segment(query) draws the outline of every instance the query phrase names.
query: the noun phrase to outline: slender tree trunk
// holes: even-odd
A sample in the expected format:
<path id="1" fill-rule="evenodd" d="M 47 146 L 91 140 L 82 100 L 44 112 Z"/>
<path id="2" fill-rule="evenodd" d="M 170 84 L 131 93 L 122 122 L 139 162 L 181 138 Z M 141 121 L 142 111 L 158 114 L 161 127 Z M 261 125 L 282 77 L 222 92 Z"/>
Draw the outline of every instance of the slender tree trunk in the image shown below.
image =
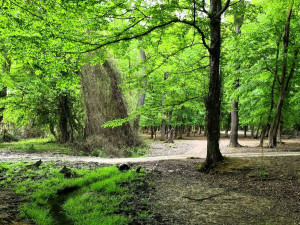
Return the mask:
<path id="1" fill-rule="evenodd" d="M 65 94 L 65 96 L 59 96 L 59 131 L 60 131 L 59 135 L 59 139 L 60 143 L 65 143 L 69 141 L 70 135 L 68 129 L 68 123 L 69 111 L 68 98 Z"/>
<path id="2" fill-rule="evenodd" d="M 258 136 L 260 128 L 261 125 L 259 124 L 257 128 L 256 135 L 255 133 L 254 139 L 258 139 Z"/>
<path id="3" fill-rule="evenodd" d="M 49 128 L 50 132 L 54 137 L 57 141 L 58 139 L 56 133 L 54 129 L 54 125 L 51 121 L 49 124 Z"/>
<path id="4" fill-rule="evenodd" d="M 187 137 L 190 137 L 191 131 L 191 127 L 192 129 L 191 125 L 187 125 Z"/>
<path id="5" fill-rule="evenodd" d="M 232 101 L 231 122 L 230 140 L 229 146 L 234 147 L 240 147 L 240 144 L 238 142 L 238 103 L 239 102 L 235 101 L 233 103 Z"/>
<path id="6" fill-rule="evenodd" d="M 3 64 L 3 73 L 9 73 L 11 68 L 11 60 L 7 58 L 6 59 L 6 55 L 4 58 L 5 60 Z M 0 89 L 0 98 L 5 98 L 7 95 L 7 87 L 2 87 L 4 88 Z M 0 109 L 0 124 L 3 120 L 3 111 L 6 109 L 3 107 L 1 108 Z"/>
<path id="7" fill-rule="evenodd" d="M 151 128 L 151 139 L 154 139 L 154 129 L 152 125 Z"/>
<path id="8" fill-rule="evenodd" d="M 288 63 L 287 61 L 288 55 L 289 36 L 290 32 L 290 23 L 292 12 L 292 8 L 290 8 L 287 15 L 286 22 L 284 30 L 283 43 L 283 51 L 282 70 L 280 86 L 280 92 L 278 100 L 274 119 L 269 131 L 268 142 L 268 146 L 271 148 L 276 147 L 277 143 L 277 135 L 279 124 L 281 120 L 281 116 L 284 100 L 285 94 L 288 88 L 289 83 L 294 74 L 295 70 L 296 61 L 298 56 L 299 50 L 299 48 L 295 50 L 294 55 L 294 60 L 289 74 L 287 76 L 287 71 Z"/>
<path id="9" fill-rule="evenodd" d="M 251 129 L 251 139 L 254 139 L 254 130 L 255 128 L 252 124 Z"/>
<path id="10" fill-rule="evenodd" d="M 169 133 L 168 143 L 174 143 L 173 139 L 174 129 L 175 128 L 170 128 Z"/>
<path id="11" fill-rule="evenodd" d="M 161 141 L 165 141 L 166 139 L 166 123 L 165 119 L 162 120 L 161 129 L 161 135 L 160 139 Z"/>
<path id="12" fill-rule="evenodd" d="M 162 111 L 162 116 L 161 131 L 161 136 L 160 140 L 163 141 L 167 140 L 166 139 L 165 137 L 166 131 L 166 123 L 164 111 Z M 162 95 L 162 108 L 164 108 L 165 92 L 163 92 Z M 166 71 L 164 74 L 164 80 L 166 80 L 168 75 L 168 74 Z"/>
<path id="13" fill-rule="evenodd" d="M 268 116 L 267 120 L 267 124 L 263 126 L 262 131 L 260 138 L 260 142 L 259 146 L 262 147 L 263 147 L 264 143 L 264 139 L 267 132 L 270 128 L 271 119 L 274 106 L 274 91 L 276 83 L 276 81 L 278 74 L 278 66 L 277 62 L 279 57 L 280 45 L 281 34 L 279 38 L 279 39 L 276 44 L 277 48 L 276 49 L 276 64 L 274 73 L 273 80 L 271 88 L 270 97 L 270 107 Z M 270 72 L 272 72 L 271 70 Z"/>
<path id="14" fill-rule="evenodd" d="M 278 143 L 282 144 L 282 135 L 283 125 L 283 121 L 280 121 L 279 127 L 278 130 Z"/>
<path id="15" fill-rule="evenodd" d="M 7 88 L 5 87 L 1 89 L 0 92 L 0 98 L 5 98 L 7 95 Z M 3 112 L 5 108 L 3 107 L 1 108 L 0 109 L 0 124 L 3 120 Z"/>
<path id="16" fill-rule="evenodd" d="M 225 127 L 225 136 L 228 137 L 229 137 L 229 133 L 228 135 L 229 132 L 231 120 L 231 113 L 229 113 L 228 116 L 227 123 Z"/>
<path id="17" fill-rule="evenodd" d="M 145 80 L 143 83 L 144 88 L 142 88 L 141 92 L 143 92 L 139 95 L 139 99 L 138 102 L 137 107 L 142 107 L 140 106 L 144 105 L 145 100 L 146 90 L 147 82 L 145 76 L 146 66 L 144 66 L 143 69 L 142 74 Z M 133 129 L 136 134 L 138 133 L 139 128 L 139 124 L 140 116 L 137 116 L 134 121 L 133 124 Z M 140 55 L 142 60 L 145 61 L 146 59 L 146 55 L 143 49 L 140 49 Z"/>
<path id="18" fill-rule="evenodd" d="M 177 136 L 174 136 L 178 139 L 183 139 L 182 135 L 183 133 L 183 125 L 179 125 L 181 126 L 176 126 L 176 128 L 178 131 L 177 132 Z"/>
<path id="19" fill-rule="evenodd" d="M 234 147 L 238 147 L 242 146 L 238 143 L 238 127 L 239 123 L 238 108 L 238 100 L 234 101 L 233 101 L 231 105 L 232 110 L 231 113 L 231 122 L 230 141 L 229 146 Z M 236 35 L 241 33 L 240 29 L 241 29 L 243 23 L 244 15 L 239 13 L 236 13 L 234 16 L 235 30 Z M 235 88 L 236 90 L 239 86 L 239 80 L 238 78 L 235 82 Z M 242 4 L 244 4 L 244 1 L 242 0 Z M 238 68 L 235 70 L 238 70 L 239 66 Z"/>
<path id="20" fill-rule="evenodd" d="M 260 142 L 259 146 L 262 147 L 264 146 L 264 139 L 266 135 L 268 128 L 266 125 L 265 127 L 263 127 L 260 137 Z"/>
<path id="21" fill-rule="evenodd" d="M 245 125 L 244 128 L 244 137 L 248 137 L 247 136 L 248 125 Z"/>

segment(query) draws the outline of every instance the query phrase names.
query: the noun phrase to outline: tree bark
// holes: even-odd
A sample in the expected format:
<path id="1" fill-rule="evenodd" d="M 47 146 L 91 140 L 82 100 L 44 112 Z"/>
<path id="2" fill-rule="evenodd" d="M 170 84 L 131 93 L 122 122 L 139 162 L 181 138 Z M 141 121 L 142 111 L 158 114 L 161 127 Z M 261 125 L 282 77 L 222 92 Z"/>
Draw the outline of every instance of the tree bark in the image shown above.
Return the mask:
<path id="1" fill-rule="evenodd" d="M 9 73 L 11 68 L 11 60 L 6 57 L 6 54 L 4 57 L 5 60 L 3 64 L 3 72 L 5 73 Z M 7 95 L 7 87 L 2 87 L 4 88 L 0 89 L 0 98 L 5 98 Z M 0 124 L 3 120 L 3 112 L 5 109 L 5 107 L 1 107 L 3 108 L 0 108 Z"/>
<path id="2" fill-rule="evenodd" d="M 142 93 L 139 96 L 137 107 L 137 108 L 142 106 L 143 104 L 144 106 L 146 91 L 147 82 L 145 76 L 146 66 L 144 66 L 142 71 L 142 75 L 145 80 L 143 83 L 143 87 L 144 86 L 141 90 Z M 134 121 L 133 124 L 133 129 L 136 134 L 138 133 L 139 128 L 139 124 L 140 116 L 137 116 Z M 146 59 L 146 55 L 143 49 L 140 49 L 140 54 L 142 61 L 145 61 Z"/>
<path id="3" fill-rule="evenodd" d="M 187 125 L 187 137 L 190 137 L 192 127 L 190 126 L 192 125 Z"/>
<path id="4" fill-rule="evenodd" d="M 166 139 L 165 134 L 166 136 L 166 121 L 164 112 L 162 109 L 162 116 L 161 131 L 161 135 L 160 139 L 161 141 L 165 141 Z M 163 92 L 162 95 L 162 108 L 164 108 L 165 92 Z M 166 80 L 168 75 L 168 74 L 166 71 L 164 74 L 164 80 Z"/>
<path id="5" fill-rule="evenodd" d="M 244 137 L 247 137 L 248 125 L 245 125 L 244 128 Z"/>
<path id="6" fill-rule="evenodd" d="M 230 137 L 230 141 L 229 146 L 234 147 L 240 147 L 240 144 L 238 142 L 238 109 L 238 103 L 237 101 L 233 101 L 232 103 L 231 120 L 231 126 Z"/>
<path id="7" fill-rule="evenodd" d="M 254 139 L 254 130 L 255 128 L 252 124 L 251 129 L 251 139 Z"/>
<path id="8" fill-rule="evenodd" d="M 110 61 L 106 60 L 103 65 L 99 64 L 93 65 L 90 62 L 82 66 L 80 71 L 82 92 L 84 103 L 86 123 L 85 124 L 85 141 L 78 146 L 88 152 L 96 148 L 99 149 L 103 149 L 107 155 L 118 157 L 124 156 L 122 150 L 136 146 L 140 143 L 132 128 L 128 122 L 123 124 L 124 125 L 114 128 L 105 128 L 101 126 L 107 122 L 115 119 L 128 117 L 126 106 L 122 94 L 122 90 L 119 86 L 120 75 L 113 67 L 113 65 Z"/>
<path id="9" fill-rule="evenodd" d="M 221 89 L 220 68 L 220 62 L 221 40 L 221 17 L 222 7 L 221 0 L 211 0 L 210 3 L 210 46 L 209 50 L 210 56 L 210 64 L 209 85 L 209 89 L 208 96 L 206 100 L 207 120 L 207 156 L 205 162 L 202 166 L 201 171 L 206 172 L 210 170 L 218 161 L 222 161 L 223 157 L 220 151 L 219 145 L 220 131 L 220 93 Z"/>
<path id="10" fill-rule="evenodd" d="M 225 136 L 228 137 L 229 137 L 229 134 L 228 134 L 231 122 L 231 113 L 232 112 L 228 113 L 227 123 L 225 129 Z"/>
<path id="11" fill-rule="evenodd" d="M 68 128 L 68 120 L 70 112 L 69 106 L 68 103 L 68 98 L 65 94 L 64 96 L 59 96 L 58 102 L 59 108 L 59 142 L 61 143 L 65 143 L 69 141 L 70 136 Z"/>
<path id="12" fill-rule="evenodd" d="M 7 88 L 5 87 L 1 89 L 0 92 L 0 98 L 5 98 L 7 95 Z M 5 108 L 3 107 L 1 107 L 0 110 L 0 124 L 3 120 L 3 112 Z"/>
<path id="13" fill-rule="evenodd" d="M 123 101 L 123 96 L 121 88 L 119 86 L 119 76 L 115 70 L 114 68 L 113 70 L 112 64 L 107 60 L 106 60 L 103 65 L 103 66 L 107 73 L 110 79 L 111 93 L 111 99 L 116 102 L 117 107 L 114 109 L 118 111 L 118 115 L 122 118 L 128 117 L 127 111 L 124 100 Z M 121 133 L 124 135 L 123 140 L 126 144 L 126 146 L 132 146 L 136 145 L 137 140 L 136 138 L 136 134 L 134 134 L 129 122 L 125 122 L 127 123 L 122 124 L 121 129 L 122 129 Z"/>
<path id="14" fill-rule="evenodd" d="M 175 128 L 171 128 L 169 132 L 168 144 L 169 143 L 174 143 L 173 139 L 174 129 Z"/>

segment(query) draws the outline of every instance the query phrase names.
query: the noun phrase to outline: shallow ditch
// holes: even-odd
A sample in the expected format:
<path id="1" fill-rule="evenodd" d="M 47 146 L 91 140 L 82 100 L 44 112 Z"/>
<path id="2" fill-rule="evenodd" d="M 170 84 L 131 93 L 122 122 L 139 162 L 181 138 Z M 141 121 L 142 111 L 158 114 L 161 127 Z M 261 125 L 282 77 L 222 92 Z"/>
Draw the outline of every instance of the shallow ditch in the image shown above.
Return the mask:
<path id="1" fill-rule="evenodd" d="M 58 191 L 58 196 L 55 198 L 49 201 L 50 209 L 49 213 L 51 216 L 53 220 L 55 225 L 64 225 L 68 224 L 69 225 L 73 225 L 74 223 L 66 214 L 64 211 L 63 207 L 62 207 L 65 202 L 69 199 L 77 196 L 81 194 L 82 194 L 82 188 L 76 187 L 70 187 Z"/>

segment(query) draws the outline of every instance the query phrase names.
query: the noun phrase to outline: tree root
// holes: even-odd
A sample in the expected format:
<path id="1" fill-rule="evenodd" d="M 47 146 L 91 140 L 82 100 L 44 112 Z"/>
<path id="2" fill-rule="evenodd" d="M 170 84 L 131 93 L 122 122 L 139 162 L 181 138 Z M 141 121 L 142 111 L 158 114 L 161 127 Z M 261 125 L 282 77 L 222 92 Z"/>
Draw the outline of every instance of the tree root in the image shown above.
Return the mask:
<path id="1" fill-rule="evenodd" d="M 210 196 L 205 198 L 198 198 L 200 199 L 196 198 L 192 198 L 188 196 L 183 196 L 183 198 L 184 198 L 195 201 L 202 201 L 210 199 L 221 195 L 225 193 L 223 192 L 213 195 Z"/>

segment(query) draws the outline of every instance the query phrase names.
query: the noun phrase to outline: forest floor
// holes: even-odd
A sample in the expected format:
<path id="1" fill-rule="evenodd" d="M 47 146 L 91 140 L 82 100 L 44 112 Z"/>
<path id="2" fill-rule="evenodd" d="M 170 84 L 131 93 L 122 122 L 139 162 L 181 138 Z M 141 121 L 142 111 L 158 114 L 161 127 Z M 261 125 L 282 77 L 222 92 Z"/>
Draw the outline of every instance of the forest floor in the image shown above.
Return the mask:
<path id="1" fill-rule="evenodd" d="M 197 171 L 197 166 L 204 161 L 206 145 L 205 137 L 185 137 L 185 140 L 175 140 L 174 145 L 155 141 L 152 144 L 149 156 L 144 158 L 104 159 L 93 157 L 87 157 L 67 156 L 58 152 L 44 153 L 36 153 L 0 150 L 0 161 L 32 161 L 41 159 L 45 162 L 52 161 L 73 167 L 92 166 L 96 167 L 109 164 L 130 163 L 143 166 L 149 172 L 146 181 L 150 184 L 137 198 L 143 198 L 149 205 L 150 224 L 300 224 L 300 139 L 283 139 L 284 143 L 273 149 L 257 147 L 259 140 L 240 138 L 239 143 L 244 146 L 240 148 L 228 148 L 228 138 L 221 138 L 220 147 L 223 154 L 230 157 L 209 174 L 202 174 Z M 11 221 L 18 214 L 17 206 L 22 203 L 20 197 L 0 187 L 0 220 L 8 217 Z M 16 224 L 26 224 L 24 223 L 12 223 Z"/>

